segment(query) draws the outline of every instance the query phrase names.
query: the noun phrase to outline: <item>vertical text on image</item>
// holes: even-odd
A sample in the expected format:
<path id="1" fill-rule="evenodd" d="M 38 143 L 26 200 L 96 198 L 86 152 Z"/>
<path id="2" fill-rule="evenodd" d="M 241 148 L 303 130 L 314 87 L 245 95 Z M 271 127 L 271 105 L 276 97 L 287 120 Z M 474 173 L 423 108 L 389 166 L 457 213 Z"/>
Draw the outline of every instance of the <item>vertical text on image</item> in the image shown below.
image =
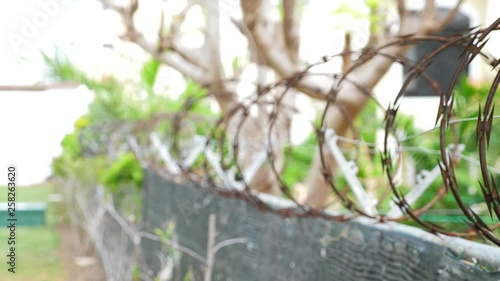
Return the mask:
<path id="1" fill-rule="evenodd" d="M 9 165 L 7 169 L 7 212 L 8 216 L 7 220 L 6 225 L 9 230 L 9 234 L 7 240 L 7 249 L 8 254 L 6 255 L 7 259 L 8 268 L 7 270 L 12 273 L 16 273 L 16 223 L 17 219 L 15 214 L 16 210 L 16 199 L 17 177 L 17 167 L 13 165 Z"/>

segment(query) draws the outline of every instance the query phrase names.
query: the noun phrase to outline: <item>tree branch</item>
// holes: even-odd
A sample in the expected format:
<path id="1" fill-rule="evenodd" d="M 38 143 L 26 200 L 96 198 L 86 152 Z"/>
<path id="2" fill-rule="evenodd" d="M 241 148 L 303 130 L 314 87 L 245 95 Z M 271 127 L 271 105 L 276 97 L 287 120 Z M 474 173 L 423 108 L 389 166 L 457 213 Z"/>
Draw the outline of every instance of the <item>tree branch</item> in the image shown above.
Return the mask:
<path id="1" fill-rule="evenodd" d="M 243 23 L 250 32 L 252 41 L 254 41 L 257 47 L 258 53 L 263 55 L 263 59 L 267 65 L 277 72 L 282 77 L 287 77 L 299 70 L 297 65 L 293 63 L 286 50 L 283 49 L 281 44 L 276 44 L 274 36 L 270 33 L 266 23 L 263 21 L 261 13 L 262 7 L 262 0 L 253 1 L 255 0 L 241 0 L 241 5 L 243 13 Z M 259 62 L 264 63 L 261 59 Z"/>
<path id="2" fill-rule="evenodd" d="M 134 23 L 134 16 L 139 8 L 139 4 L 138 0 L 132 0 L 130 8 L 125 8 L 114 6 L 105 2 L 106 5 L 113 9 L 121 15 L 126 28 L 126 33 L 122 38 L 134 43 L 150 54 L 159 61 L 175 69 L 185 76 L 200 84 L 207 84 L 211 81 L 207 80 L 205 73 L 201 68 L 184 60 L 179 56 L 163 52 L 161 48 L 156 44 L 147 41 L 142 33 L 137 30 Z"/>
<path id="3" fill-rule="evenodd" d="M 345 43 L 342 54 L 342 73 L 346 73 L 347 71 L 350 67 L 352 63 L 352 59 L 351 38 L 351 33 L 347 31 L 346 30 L 344 37 L 344 41 Z"/>
<path id="4" fill-rule="evenodd" d="M 401 19 L 400 30 L 397 35 L 406 35 L 410 34 L 421 35 L 426 35 L 438 32 L 447 26 L 453 19 L 459 11 L 460 6 L 463 4 L 464 0 L 458 0 L 454 8 L 440 21 L 436 21 L 436 7 L 435 0 L 426 0 L 423 10 L 420 12 L 420 16 L 407 16 Z"/>
<path id="5" fill-rule="evenodd" d="M 243 23 L 232 20 L 233 22 L 248 39 L 255 43 L 258 53 L 264 56 L 264 60 L 268 66 L 272 68 L 280 77 L 291 77 L 301 72 L 302 70 L 299 65 L 294 63 L 280 44 L 276 44 L 275 39 L 269 31 L 265 27 L 260 14 L 261 0 L 254 1 L 252 0 L 241 0 L 241 4 L 243 12 Z M 300 80 L 297 89 L 310 97 L 321 100 L 326 100 L 328 97 L 329 88 L 316 81 L 311 77 Z M 242 32 L 247 30 L 249 32 Z"/>
<path id="6" fill-rule="evenodd" d="M 169 46 L 169 47 L 172 51 L 176 53 L 186 61 L 198 67 L 204 71 L 208 71 L 207 64 L 203 59 L 202 53 L 202 49 L 191 49 L 180 46 L 176 40 L 173 40 Z"/>
<path id="7" fill-rule="evenodd" d="M 156 241 L 162 242 L 171 247 L 183 253 L 188 255 L 204 265 L 208 265 L 206 259 L 197 253 L 192 250 L 188 248 L 178 244 L 168 239 L 163 239 L 159 237 L 156 235 L 145 232 L 141 232 L 140 234 L 141 236 L 151 240 Z"/>
<path id="8" fill-rule="evenodd" d="M 207 250 L 207 259 L 206 257 L 207 264 L 205 268 L 204 277 L 203 281 L 211 281 L 212 279 L 212 275 L 215 259 L 215 252 L 213 249 L 215 244 L 216 228 L 216 218 L 215 214 L 210 214 L 209 216 L 208 227 Z"/>
<path id="9" fill-rule="evenodd" d="M 299 62 L 299 33 L 297 15 L 295 11 L 296 7 L 296 0 L 282 0 L 284 11 L 283 26 L 282 24 L 285 45 L 289 58 L 296 66 Z"/>
<path id="10" fill-rule="evenodd" d="M 435 8 L 435 0 L 425 0 L 425 4 L 422 11 L 422 20 L 424 29 L 430 28 L 434 22 L 436 6 Z"/>
<path id="11" fill-rule="evenodd" d="M 460 6 L 462 5 L 464 1 L 462 0 L 458 0 L 457 4 L 455 6 L 447 15 L 444 19 L 439 22 L 434 22 L 434 24 L 430 27 L 429 28 L 428 32 L 430 33 L 434 33 L 439 31 L 446 27 L 453 19 L 459 11 Z"/>
<path id="12" fill-rule="evenodd" d="M 206 71 L 207 71 L 207 65 L 205 61 L 203 61 L 203 57 L 201 53 L 201 49 L 190 49 L 180 45 L 177 40 L 180 32 L 180 28 L 184 22 L 187 14 L 194 4 L 192 0 L 189 0 L 183 10 L 173 18 L 168 32 L 165 31 L 164 11 L 162 9 L 161 16 L 160 25 L 158 31 L 158 53 L 162 53 L 164 51 L 171 50 L 175 52 L 186 61 Z"/>
<path id="13" fill-rule="evenodd" d="M 396 0 L 397 8 L 400 21 L 403 21 L 405 17 L 406 17 L 408 12 L 406 7 L 406 3 L 405 0 Z"/>
<path id="14" fill-rule="evenodd" d="M 205 6 L 207 11 L 207 27 L 205 31 L 205 39 L 207 47 L 206 51 L 206 55 L 208 58 L 210 69 L 209 71 L 212 81 L 223 81 L 223 73 L 220 50 L 220 27 L 218 7 L 219 5 L 219 0 L 209 0 Z M 209 1 L 213 3 L 208 4 Z"/>
<path id="15" fill-rule="evenodd" d="M 255 26 L 256 22 L 258 22 L 260 18 L 260 12 L 261 8 L 262 0 L 242 0 L 240 1 L 243 14 L 243 18 L 245 25 L 250 29 L 248 30 L 253 30 L 254 26 Z"/>
<path id="16" fill-rule="evenodd" d="M 197 83 L 201 85 L 205 85 L 210 84 L 211 81 L 206 76 L 206 71 L 184 60 L 179 54 L 164 52 L 159 53 L 156 45 L 147 41 L 142 34 L 137 33 L 133 38 L 128 39 L 139 46 L 154 57 L 156 59 L 162 63 L 171 67 L 178 71 L 183 75 L 193 80 Z"/>
<path id="17" fill-rule="evenodd" d="M 210 37 L 213 42 L 208 44 L 209 54 L 209 59 L 211 66 L 217 68 L 211 73 L 207 73 L 208 71 L 194 54 L 185 48 L 179 46 L 174 43 L 175 38 L 171 37 L 167 40 L 163 39 L 164 43 L 169 43 L 169 45 L 154 44 L 146 40 L 143 34 L 136 29 L 134 22 L 134 16 L 139 7 L 138 0 L 132 0 L 132 5 L 127 9 L 107 4 L 121 15 L 126 28 L 126 33 L 123 38 L 136 44 L 151 55 L 160 62 L 173 68 L 178 71 L 184 76 L 209 89 L 214 93 L 225 93 L 214 95 L 219 104 L 223 114 L 227 113 L 237 100 L 234 96 L 234 92 L 228 91 L 225 87 L 220 58 L 218 29 L 218 16 L 216 11 L 211 12 L 211 19 L 207 23 L 209 26 L 209 30 L 205 38 Z M 176 52 L 171 53 L 162 50 L 167 47 Z M 171 36 L 175 35 L 177 29 L 173 28 Z M 181 15 L 180 19 L 184 19 Z"/>

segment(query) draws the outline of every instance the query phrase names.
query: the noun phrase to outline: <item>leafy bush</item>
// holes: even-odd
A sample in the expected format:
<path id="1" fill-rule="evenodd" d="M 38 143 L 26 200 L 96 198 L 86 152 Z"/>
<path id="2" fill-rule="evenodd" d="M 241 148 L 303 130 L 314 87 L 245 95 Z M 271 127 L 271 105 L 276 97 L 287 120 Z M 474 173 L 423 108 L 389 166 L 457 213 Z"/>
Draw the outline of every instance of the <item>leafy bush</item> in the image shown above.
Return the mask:
<path id="1" fill-rule="evenodd" d="M 178 111 L 186 100 L 194 95 L 199 96 L 205 94 L 203 90 L 193 82 L 189 82 L 184 93 L 177 99 L 172 99 L 167 96 L 158 94 L 153 91 L 153 87 L 157 78 L 160 65 L 157 61 L 153 59 L 144 63 L 140 74 L 141 80 L 139 84 L 129 81 L 120 81 L 112 76 L 108 76 L 103 79 L 93 79 L 74 65 L 64 56 L 58 53 L 54 58 L 44 55 L 51 76 L 56 80 L 77 82 L 86 86 L 95 93 L 95 98 L 89 106 L 88 113 L 80 117 L 75 123 L 75 128 L 74 132 L 65 136 L 61 143 L 63 150 L 61 155 L 53 160 L 53 173 L 58 176 L 65 177 L 84 173 L 83 168 L 88 168 L 87 163 L 96 161 L 96 166 L 101 169 L 96 176 L 101 184 L 107 187 L 108 191 L 119 197 L 124 186 L 142 187 L 143 171 L 138 159 L 131 152 L 124 152 L 118 155 L 113 159 L 107 157 L 103 166 L 103 156 L 94 156 L 88 157 L 83 155 L 80 140 L 83 130 L 112 121 L 126 122 L 144 120 L 163 113 L 172 113 Z M 199 103 L 191 110 L 204 114 L 214 114 L 206 104 Z"/>

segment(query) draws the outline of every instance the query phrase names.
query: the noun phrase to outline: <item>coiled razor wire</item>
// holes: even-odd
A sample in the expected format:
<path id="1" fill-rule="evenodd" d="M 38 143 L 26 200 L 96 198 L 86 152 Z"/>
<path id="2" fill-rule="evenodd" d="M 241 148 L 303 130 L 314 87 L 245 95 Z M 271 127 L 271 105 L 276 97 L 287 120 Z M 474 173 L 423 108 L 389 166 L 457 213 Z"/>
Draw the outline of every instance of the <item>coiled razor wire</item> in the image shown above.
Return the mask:
<path id="1" fill-rule="evenodd" d="M 205 115 L 195 112 L 196 105 L 212 101 L 214 97 L 228 94 L 222 90 L 188 98 L 178 112 L 154 116 L 147 120 L 132 122 L 121 122 L 83 129 L 81 141 L 85 151 L 115 155 L 124 150 L 133 151 L 144 166 L 162 173 L 193 180 L 217 194 L 247 201 L 262 210 L 288 217 L 315 217 L 342 222 L 360 216 L 383 221 L 412 221 L 432 233 L 471 238 L 480 236 L 500 246 L 500 239 L 493 233 L 500 225 L 500 198 L 494 176 L 497 171 L 488 158 L 488 148 L 495 116 L 493 100 L 500 81 L 499 60 L 483 50 L 490 35 L 499 29 L 499 19 L 486 28 L 475 28 L 463 33 L 448 37 L 438 36 L 416 36 L 400 37 L 385 45 L 355 53 L 360 58 L 344 73 L 322 73 L 314 69 L 346 54 L 327 56 L 300 72 L 269 85 L 256 85 L 255 93 L 245 98 L 223 116 Z M 496 74 L 487 97 L 479 107 L 476 130 L 476 142 L 481 179 L 478 183 L 493 224 L 486 223 L 471 206 L 465 203 L 460 192 L 464 188 L 456 178 L 455 169 L 462 159 L 470 159 L 470 155 L 463 155 L 459 136 L 454 128 L 458 122 L 453 111 L 456 93 L 453 88 L 463 67 L 478 59 L 486 62 Z M 284 177 L 285 172 L 293 160 L 291 156 L 295 148 L 290 137 L 291 117 L 302 109 L 288 98 L 302 90 L 303 84 L 312 79 L 323 79 L 330 90 L 323 93 L 317 88 L 316 102 L 324 107 L 319 123 L 310 119 L 310 128 L 316 138 L 316 146 L 311 148 L 311 154 L 318 153 L 321 164 L 320 174 L 331 189 L 334 199 L 329 208 L 336 208 L 338 212 L 325 212 L 325 208 L 313 207 L 303 203 L 294 193 Z M 401 168 L 402 151 L 414 149 L 425 153 L 428 148 L 404 146 L 409 137 L 398 135 L 398 109 L 409 85 L 417 78 L 423 78 L 440 98 L 435 130 L 439 133 L 440 150 L 436 156 L 436 166 L 424 175 L 413 189 L 405 192 L 398 183 L 397 170 Z M 347 85 L 361 91 L 385 113 L 384 123 L 379 125 L 384 133 L 383 145 L 380 151 L 381 162 L 372 165 L 381 165 L 387 180 L 378 186 L 380 198 L 366 190 L 356 174 L 360 152 L 364 145 L 375 151 L 377 145 L 363 142 L 353 118 L 346 106 L 336 101 L 338 92 Z M 349 79 L 351 73 L 375 57 L 381 57 L 406 67 L 410 70 L 389 108 L 384 108 L 369 89 Z M 463 51 L 459 63 L 449 87 L 443 90 L 425 71 L 437 56 L 449 48 L 459 48 Z M 450 229 L 443 225 L 426 222 L 420 217 L 444 200 L 447 194 L 452 195 L 468 226 L 466 229 Z M 393 46 L 412 45 L 429 41 L 438 42 L 441 46 L 413 63 L 404 57 L 388 55 L 383 51 Z M 295 203 L 292 207 L 278 208 L 270 206 L 256 196 L 257 191 L 283 196 Z M 339 111 L 346 122 L 348 134 L 332 131 L 328 118 L 331 110 Z M 442 182 L 434 196 L 423 203 L 421 194 L 440 177 Z M 336 184 L 333 166 L 337 166 L 346 180 L 348 189 Z M 380 202 L 388 199 L 391 193 L 394 206 L 388 210 L 379 210 Z M 240 83 L 235 79 L 224 82 Z"/>

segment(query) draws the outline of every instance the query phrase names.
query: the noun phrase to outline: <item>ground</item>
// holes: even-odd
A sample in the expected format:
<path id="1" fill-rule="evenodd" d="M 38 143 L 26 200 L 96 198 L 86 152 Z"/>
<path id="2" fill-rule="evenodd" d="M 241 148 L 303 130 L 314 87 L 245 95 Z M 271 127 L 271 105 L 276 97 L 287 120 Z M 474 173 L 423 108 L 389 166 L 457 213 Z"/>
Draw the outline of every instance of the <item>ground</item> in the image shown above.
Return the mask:
<path id="1" fill-rule="evenodd" d="M 18 227 L 16 232 L 17 246 L 16 252 L 17 257 L 15 274 L 8 272 L 3 258 L 9 247 L 5 239 L 9 233 L 7 229 L 0 229 L 0 281 L 102 281 L 106 280 L 103 272 L 99 265 L 99 261 L 91 258 L 84 258 L 92 253 L 82 251 L 81 242 L 77 234 L 61 216 L 61 210 L 57 203 L 50 203 L 46 214 L 47 225 L 39 227 Z M 54 187 L 50 185 L 41 185 L 32 187 L 20 188 L 18 194 L 18 202 L 49 202 L 49 194 L 54 193 Z"/>
<path id="2" fill-rule="evenodd" d="M 79 240 L 70 225 L 58 226 L 58 231 L 61 238 L 60 248 L 59 252 L 64 270 L 65 281 L 105 281 L 106 279 L 103 271 L 100 266 L 99 261 L 94 259 L 94 264 L 90 266 L 78 266 L 75 262 L 75 258 L 78 258 L 80 250 L 79 248 L 78 250 Z"/>

